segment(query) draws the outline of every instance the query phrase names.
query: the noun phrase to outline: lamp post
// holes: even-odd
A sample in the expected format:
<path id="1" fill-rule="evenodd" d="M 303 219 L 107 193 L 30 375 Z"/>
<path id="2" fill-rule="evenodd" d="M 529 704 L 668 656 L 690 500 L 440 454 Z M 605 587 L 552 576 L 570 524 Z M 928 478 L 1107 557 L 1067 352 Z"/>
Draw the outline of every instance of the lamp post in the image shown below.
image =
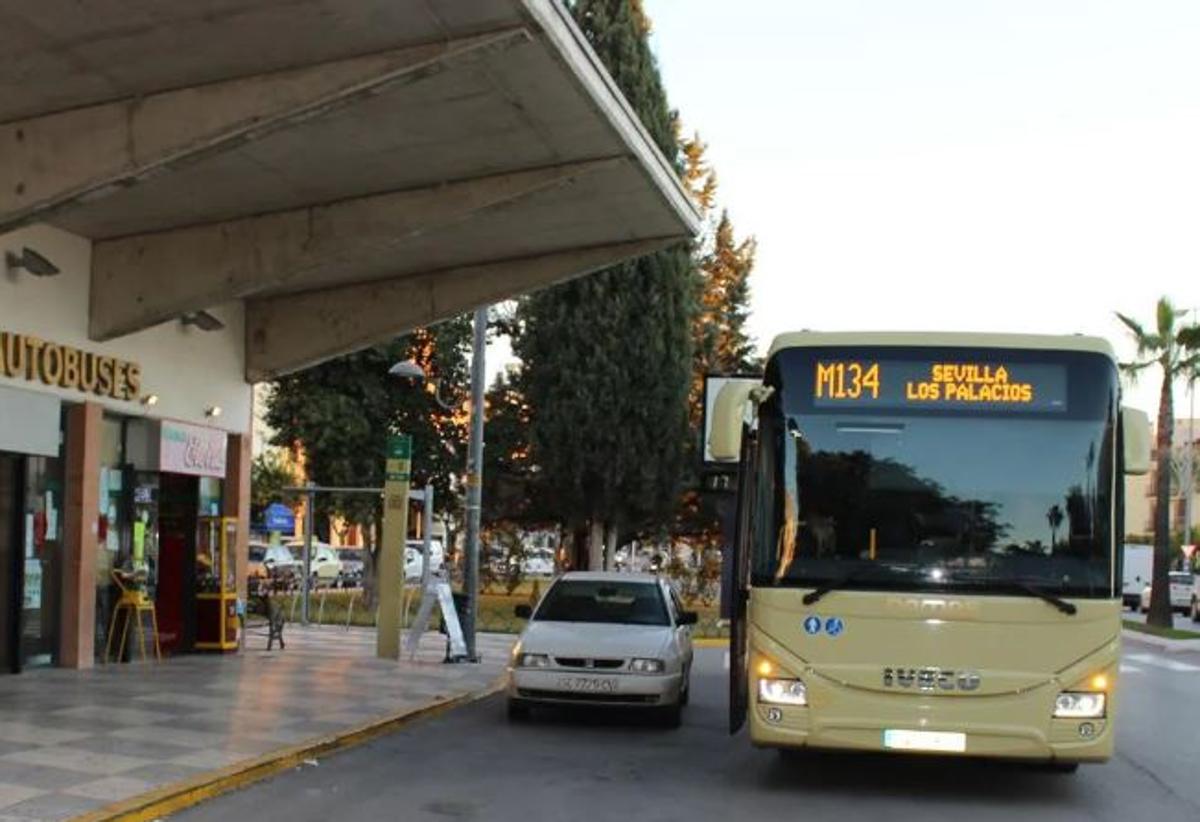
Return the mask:
<path id="1" fill-rule="evenodd" d="M 475 309 L 473 321 L 473 343 L 471 373 L 471 429 L 466 470 L 466 536 L 464 576 L 464 586 L 468 606 L 462 622 L 467 661 L 479 661 L 476 646 L 476 627 L 478 610 L 479 542 L 481 520 L 483 431 L 485 390 L 485 355 L 488 306 Z M 388 372 L 396 377 L 418 380 L 428 380 L 428 376 L 418 363 L 410 360 L 394 364 Z M 434 382 L 434 399 L 445 410 L 453 408 L 440 398 L 438 382 Z"/>

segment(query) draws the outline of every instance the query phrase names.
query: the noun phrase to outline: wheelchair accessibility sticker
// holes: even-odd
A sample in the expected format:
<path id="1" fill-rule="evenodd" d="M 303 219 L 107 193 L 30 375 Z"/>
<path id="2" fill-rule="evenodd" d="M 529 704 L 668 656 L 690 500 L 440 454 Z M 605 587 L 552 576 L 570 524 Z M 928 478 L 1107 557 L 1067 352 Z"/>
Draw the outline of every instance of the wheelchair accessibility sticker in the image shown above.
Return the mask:
<path id="1" fill-rule="evenodd" d="M 805 632 L 810 635 L 815 635 L 820 632 L 822 625 L 822 620 L 817 616 L 813 615 L 806 618 L 803 623 L 803 627 Z"/>
<path id="2" fill-rule="evenodd" d="M 838 637 L 843 631 L 845 626 L 842 619 L 837 617 L 831 617 L 825 621 L 825 632 L 832 637 Z"/>

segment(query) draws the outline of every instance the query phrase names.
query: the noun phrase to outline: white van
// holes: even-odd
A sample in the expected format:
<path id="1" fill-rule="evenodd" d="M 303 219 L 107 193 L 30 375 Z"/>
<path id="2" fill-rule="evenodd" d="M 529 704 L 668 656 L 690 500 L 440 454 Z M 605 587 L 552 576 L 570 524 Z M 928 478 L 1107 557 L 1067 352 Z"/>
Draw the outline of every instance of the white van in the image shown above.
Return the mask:
<path id="1" fill-rule="evenodd" d="M 1125 543 L 1124 547 L 1122 599 L 1123 605 L 1135 611 L 1140 607 L 1142 590 L 1151 584 L 1153 561 L 1153 546 L 1149 545 Z"/>

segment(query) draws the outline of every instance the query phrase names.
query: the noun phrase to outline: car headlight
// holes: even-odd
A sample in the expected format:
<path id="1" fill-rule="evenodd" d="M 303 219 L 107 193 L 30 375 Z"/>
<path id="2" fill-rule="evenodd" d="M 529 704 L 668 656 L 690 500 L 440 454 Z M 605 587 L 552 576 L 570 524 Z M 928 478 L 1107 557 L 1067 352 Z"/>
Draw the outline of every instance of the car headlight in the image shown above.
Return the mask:
<path id="1" fill-rule="evenodd" d="M 1054 718 L 1100 718 L 1105 715 L 1106 697 L 1105 693 L 1083 692 L 1063 692 L 1055 699 Z"/>
<path id="2" fill-rule="evenodd" d="M 639 658 L 634 658 L 630 664 L 630 671 L 634 673 L 647 674 L 653 674 L 662 673 L 665 669 L 664 661 L 659 659 Z"/>
<path id="3" fill-rule="evenodd" d="M 546 668 L 550 667 L 550 659 L 548 655 L 542 654 L 523 653 L 519 655 L 518 666 L 524 668 Z"/>
<path id="4" fill-rule="evenodd" d="M 760 703 L 800 706 L 807 706 L 807 694 L 805 685 L 801 680 L 788 679 L 760 678 L 758 682 L 758 699 Z"/>

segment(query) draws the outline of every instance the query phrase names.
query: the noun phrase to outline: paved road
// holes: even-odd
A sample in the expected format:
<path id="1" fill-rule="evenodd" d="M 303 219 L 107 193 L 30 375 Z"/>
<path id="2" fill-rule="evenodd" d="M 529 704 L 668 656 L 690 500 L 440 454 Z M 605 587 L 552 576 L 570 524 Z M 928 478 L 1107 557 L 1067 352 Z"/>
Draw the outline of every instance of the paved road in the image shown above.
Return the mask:
<path id="1" fill-rule="evenodd" d="M 744 736 L 730 739 L 725 732 L 723 650 L 701 651 L 684 728 L 674 731 L 652 727 L 629 716 L 562 714 L 537 718 L 529 724 L 509 725 L 499 698 L 485 701 L 237 793 L 213 801 L 181 815 L 190 820 L 451 820 L 610 820 L 648 822 L 752 819 L 866 821 L 1112 820 L 1117 821 L 1197 822 L 1200 810 L 1200 654 L 1162 654 L 1149 647 L 1127 644 L 1118 758 L 1102 766 L 1084 766 L 1075 776 L 1045 773 L 1021 766 L 982 762 L 895 757 L 810 755 L 788 759 L 750 747 Z"/>

